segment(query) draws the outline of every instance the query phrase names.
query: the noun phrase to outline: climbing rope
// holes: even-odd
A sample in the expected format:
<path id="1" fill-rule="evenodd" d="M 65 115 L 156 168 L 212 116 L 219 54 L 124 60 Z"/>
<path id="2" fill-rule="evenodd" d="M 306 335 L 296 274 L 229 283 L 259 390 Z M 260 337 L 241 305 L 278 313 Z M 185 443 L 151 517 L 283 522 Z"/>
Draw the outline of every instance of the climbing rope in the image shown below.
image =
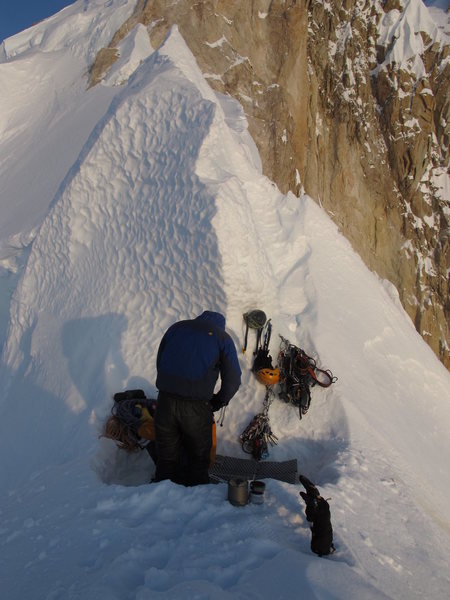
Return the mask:
<path id="1" fill-rule="evenodd" d="M 315 385 L 326 388 L 336 381 L 338 377 L 334 377 L 331 371 L 318 368 L 315 359 L 307 355 L 305 351 L 292 344 L 286 339 L 280 335 L 281 340 L 280 351 L 278 357 L 278 367 L 280 372 L 278 397 L 286 402 L 293 404 L 299 408 L 299 417 L 300 419 L 308 412 L 311 401 L 311 394 L 310 389 Z"/>

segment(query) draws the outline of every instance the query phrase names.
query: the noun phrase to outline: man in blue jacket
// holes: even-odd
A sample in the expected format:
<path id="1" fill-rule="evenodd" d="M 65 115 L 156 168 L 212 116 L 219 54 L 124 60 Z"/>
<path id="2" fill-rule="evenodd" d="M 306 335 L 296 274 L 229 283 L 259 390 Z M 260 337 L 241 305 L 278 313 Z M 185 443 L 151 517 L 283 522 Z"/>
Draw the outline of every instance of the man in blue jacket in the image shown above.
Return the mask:
<path id="1" fill-rule="evenodd" d="M 228 404 L 239 388 L 241 381 L 241 372 L 234 343 L 225 330 L 225 317 L 217 312 L 206 311 L 194 319 L 177 322 L 166 331 L 158 349 L 156 386 L 159 390 L 155 421 L 156 446 L 158 455 L 155 482 L 167 479 L 187 485 L 196 485 L 210 482 L 208 472 L 212 439 L 213 412 Z M 187 465 L 181 476 L 179 470 L 181 445 L 186 454 Z M 214 389 L 220 373 L 221 389 L 214 395 Z"/>

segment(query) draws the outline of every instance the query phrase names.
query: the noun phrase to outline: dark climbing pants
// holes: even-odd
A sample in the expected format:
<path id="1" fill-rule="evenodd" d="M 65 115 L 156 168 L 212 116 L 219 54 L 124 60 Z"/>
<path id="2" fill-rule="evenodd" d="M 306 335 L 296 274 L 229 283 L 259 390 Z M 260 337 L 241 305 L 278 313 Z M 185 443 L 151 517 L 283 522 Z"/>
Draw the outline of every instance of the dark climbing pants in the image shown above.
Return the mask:
<path id="1" fill-rule="evenodd" d="M 185 485 L 195 485 L 209 483 L 209 467 L 212 442 L 212 433 L 213 413 L 210 403 L 203 400 L 181 397 L 160 392 L 155 415 L 155 426 L 157 457 L 156 471 L 154 481 L 160 481 L 166 479 Z"/>

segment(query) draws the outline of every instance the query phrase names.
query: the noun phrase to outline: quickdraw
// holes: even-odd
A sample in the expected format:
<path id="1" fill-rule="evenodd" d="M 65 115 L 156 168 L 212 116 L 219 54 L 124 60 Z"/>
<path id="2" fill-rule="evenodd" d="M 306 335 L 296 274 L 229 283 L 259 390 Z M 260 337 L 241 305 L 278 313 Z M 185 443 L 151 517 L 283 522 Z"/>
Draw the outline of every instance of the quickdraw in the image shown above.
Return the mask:
<path id="1" fill-rule="evenodd" d="M 254 459 L 258 461 L 267 458 L 269 454 L 268 448 L 270 443 L 272 446 L 277 444 L 278 439 L 272 431 L 270 425 L 268 413 L 272 398 L 273 393 L 270 387 L 266 387 L 266 393 L 263 405 L 263 411 L 254 416 L 249 424 L 240 436 L 240 439 L 243 451 L 252 455 Z"/>

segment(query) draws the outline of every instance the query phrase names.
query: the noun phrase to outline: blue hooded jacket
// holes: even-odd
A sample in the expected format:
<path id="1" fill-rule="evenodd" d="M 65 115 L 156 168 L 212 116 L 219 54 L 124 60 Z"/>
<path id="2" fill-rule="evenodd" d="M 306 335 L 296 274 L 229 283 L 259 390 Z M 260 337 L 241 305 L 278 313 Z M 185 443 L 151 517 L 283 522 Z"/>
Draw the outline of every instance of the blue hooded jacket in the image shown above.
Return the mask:
<path id="1" fill-rule="evenodd" d="M 157 373 L 156 386 L 160 391 L 185 397 L 211 401 L 219 374 L 221 378 L 221 388 L 214 398 L 215 407 L 226 406 L 241 384 L 241 372 L 234 343 L 225 330 L 225 317 L 217 312 L 205 311 L 195 319 L 180 321 L 171 326 L 163 336 L 157 353 Z"/>

